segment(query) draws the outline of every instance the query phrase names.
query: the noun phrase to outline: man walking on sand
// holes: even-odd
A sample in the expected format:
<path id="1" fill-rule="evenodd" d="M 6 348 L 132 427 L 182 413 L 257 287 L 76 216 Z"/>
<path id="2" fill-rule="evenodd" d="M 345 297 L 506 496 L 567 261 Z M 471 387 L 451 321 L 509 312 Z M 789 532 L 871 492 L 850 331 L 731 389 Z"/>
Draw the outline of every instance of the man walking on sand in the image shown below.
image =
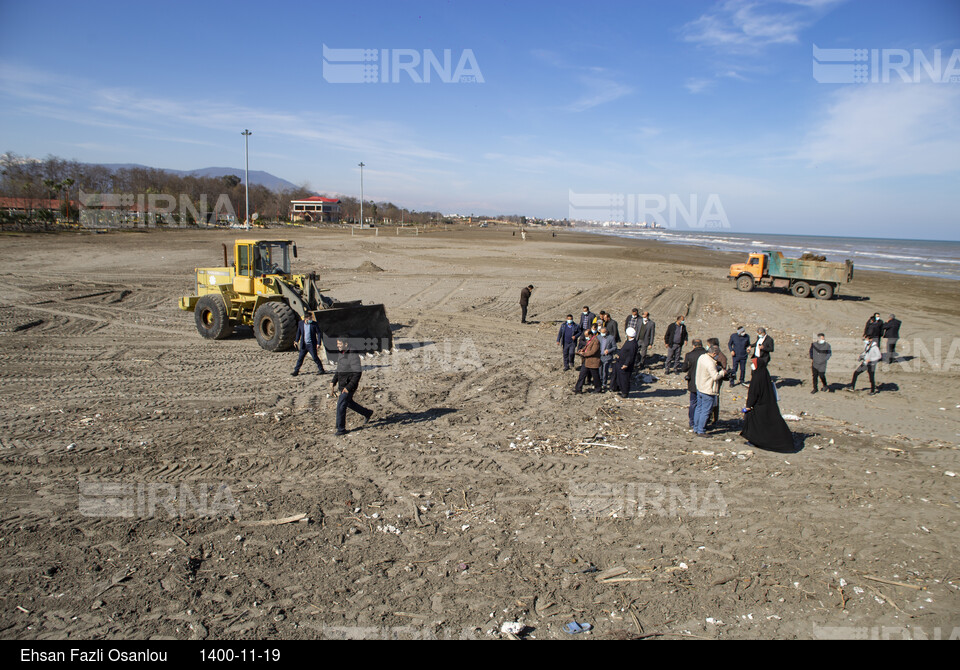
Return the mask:
<path id="1" fill-rule="evenodd" d="M 346 434 L 346 412 L 348 408 L 358 413 L 364 417 L 364 423 L 369 422 L 374 410 L 364 408 L 354 401 L 353 397 L 358 388 L 362 373 L 362 367 L 359 355 L 349 350 L 347 341 L 343 339 L 337 339 L 337 346 L 340 353 L 338 361 L 337 370 L 332 379 L 332 393 L 338 390 L 336 414 L 336 435 L 341 436 Z"/>
<path id="2" fill-rule="evenodd" d="M 875 379 L 875 372 L 877 364 L 882 358 L 877 342 L 866 336 L 863 339 L 864 349 L 858 357 L 859 364 L 853 375 L 850 386 L 851 391 L 855 391 L 857 379 L 862 372 L 867 371 L 871 388 L 870 395 L 876 395 L 878 392 Z"/>
<path id="3" fill-rule="evenodd" d="M 675 323 L 671 324 L 667 329 L 664 340 L 667 348 L 667 357 L 664 366 L 664 375 L 670 375 L 672 370 L 676 373 L 680 373 L 681 357 L 683 344 L 687 341 L 687 330 L 684 324 L 684 318 L 682 315 L 676 317 Z"/>
<path id="4" fill-rule="evenodd" d="M 297 362 L 291 376 L 298 376 L 301 367 L 308 352 L 316 364 L 318 369 L 318 374 L 325 374 L 325 370 L 318 356 L 318 347 L 321 346 L 322 340 L 320 331 L 311 312 L 307 312 L 303 320 L 299 323 L 294 343 L 299 349 L 299 354 Z"/>
<path id="5" fill-rule="evenodd" d="M 522 289 L 519 303 L 521 307 L 521 323 L 527 323 L 526 319 L 529 301 L 533 290 L 534 290 L 534 286 L 532 284 Z"/>
<path id="6" fill-rule="evenodd" d="M 821 382 L 824 391 L 830 391 L 825 375 L 828 360 L 832 355 L 832 350 L 830 345 L 826 342 L 824 333 L 819 333 L 816 341 L 811 344 L 809 352 L 809 356 L 812 362 L 811 366 L 813 387 L 811 394 L 818 394 L 818 381 Z"/>

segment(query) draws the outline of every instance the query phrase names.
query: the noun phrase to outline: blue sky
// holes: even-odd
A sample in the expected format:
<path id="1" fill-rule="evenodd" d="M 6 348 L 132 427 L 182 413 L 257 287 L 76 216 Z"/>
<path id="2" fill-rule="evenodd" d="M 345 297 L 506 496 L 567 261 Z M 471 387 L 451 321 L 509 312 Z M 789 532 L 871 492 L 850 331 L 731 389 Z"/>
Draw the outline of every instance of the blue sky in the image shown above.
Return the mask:
<path id="1" fill-rule="evenodd" d="M 960 240 L 960 83 L 935 83 L 908 68 L 908 81 L 824 84 L 814 80 L 812 47 L 920 51 L 929 59 L 941 54 L 941 72 L 960 66 L 959 2 L 863 0 L 732 0 L 725 2 L 254 2 L 78 3 L 0 0 L 0 151 L 110 163 L 132 162 L 175 169 L 243 165 L 243 128 L 250 128 L 250 166 L 323 192 L 359 195 L 359 162 L 364 161 L 364 196 L 413 208 L 463 213 L 511 213 L 564 218 L 579 194 L 652 195 L 703 204 L 714 193 L 732 230 Z M 482 82 L 455 82 L 414 83 L 408 73 L 391 71 L 396 83 L 333 83 L 324 66 L 324 48 L 389 50 L 402 58 L 450 55 L 454 65 L 469 52 Z"/>

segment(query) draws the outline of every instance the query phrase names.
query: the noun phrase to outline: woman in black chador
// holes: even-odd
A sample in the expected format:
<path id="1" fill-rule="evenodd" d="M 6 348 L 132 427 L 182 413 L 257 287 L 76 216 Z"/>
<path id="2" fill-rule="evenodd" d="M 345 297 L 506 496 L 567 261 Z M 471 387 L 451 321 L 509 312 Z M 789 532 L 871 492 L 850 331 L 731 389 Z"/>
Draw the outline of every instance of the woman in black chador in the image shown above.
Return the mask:
<path id="1" fill-rule="evenodd" d="M 744 427 L 740 434 L 752 444 L 760 448 L 781 452 L 792 452 L 794 448 L 793 436 L 780 413 L 774 388 L 765 357 L 753 358 L 751 366 L 753 370 L 748 392 L 748 396 L 744 415 L 745 419 Z"/>

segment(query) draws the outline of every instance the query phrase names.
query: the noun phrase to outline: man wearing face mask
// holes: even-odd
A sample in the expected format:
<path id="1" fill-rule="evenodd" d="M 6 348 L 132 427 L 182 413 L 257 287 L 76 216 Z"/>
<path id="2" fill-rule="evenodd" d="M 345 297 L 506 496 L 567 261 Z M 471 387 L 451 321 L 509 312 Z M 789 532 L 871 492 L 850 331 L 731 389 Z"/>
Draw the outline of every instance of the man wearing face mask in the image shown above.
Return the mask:
<path id="1" fill-rule="evenodd" d="M 818 381 L 822 384 L 823 390 L 832 392 L 826 380 L 825 375 L 828 360 L 832 354 L 831 346 L 826 342 L 824 333 L 819 333 L 817 341 L 813 342 L 810 347 L 809 356 L 812 362 L 811 370 L 812 368 L 813 389 L 810 394 L 818 394 Z"/>
<path id="2" fill-rule="evenodd" d="M 583 357 L 583 363 L 581 369 L 580 375 L 574 389 L 574 393 L 581 394 L 584 382 L 588 380 L 592 381 L 594 386 L 594 392 L 599 393 L 601 389 L 599 369 L 601 364 L 600 349 L 600 341 L 594 328 L 585 337 L 586 342 L 583 348 L 577 351 L 577 354 Z"/>
<path id="3" fill-rule="evenodd" d="M 664 375 L 670 375 L 672 370 L 679 375 L 681 364 L 681 354 L 683 345 L 687 340 L 687 330 L 684 324 L 684 316 L 677 316 L 675 322 L 668 327 L 665 336 L 664 340 L 667 347 L 667 357 L 664 366 Z"/>
<path id="4" fill-rule="evenodd" d="M 863 337 L 877 342 L 878 344 L 882 333 L 883 323 L 878 312 L 870 317 L 864 329 Z"/>
<path id="5" fill-rule="evenodd" d="M 878 393 L 875 380 L 875 372 L 878 361 L 883 357 L 876 342 L 864 336 L 863 341 L 864 349 L 858 357 L 859 364 L 853 375 L 850 386 L 851 391 L 856 391 L 856 382 L 860 374 L 865 371 L 868 373 L 871 387 L 870 395 L 875 395 Z"/>
<path id="6" fill-rule="evenodd" d="M 760 359 L 761 357 L 768 364 L 770 359 L 770 355 L 774 350 L 774 339 L 767 334 L 765 328 L 761 327 L 757 329 L 758 338 L 753 347 L 752 357 Z"/>
<path id="7" fill-rule="evenodd" d="M 565 321 L 561 324 L 557 338 L 557 345 L 562 347 L 563 363 L 563 370 L 566 371 L 575 365 L 575 358 L 577 347 L 577 341 L 581 334 L 580 326 L 573 321 L 573 316 L 568 314 Z"/>
<path id="8" fill-rule="evenodd" d="M 750 338 L 746 333 L 744 327 L 740 326 L 735 333 L 731 334 L 727 345 L 731 355 L 732 364 L 730 378 L 730 387 L 737 385 L 736 376 L 739 369 L 739 384 L 745 384 L 745 373 L 749 356 Z"/>
<path id="9" fill-rule="evenodd" d="M 580 316 L 579 325 L 583 333 L 586 333 L 596 321 L 596 315 L 590 311 L 588 306 L 584 306 Z"/>
<path id="10" fill-rule="evenodd" d="M 655 322 L 649 316 L 649 312 L 644 311 L 641 316 L 640 328 L 636 328 L 638 352 L 636 361 L 638 370 L 644 368 L 647 355 L 648 347 L 653 346 L 655 338 Z"/>

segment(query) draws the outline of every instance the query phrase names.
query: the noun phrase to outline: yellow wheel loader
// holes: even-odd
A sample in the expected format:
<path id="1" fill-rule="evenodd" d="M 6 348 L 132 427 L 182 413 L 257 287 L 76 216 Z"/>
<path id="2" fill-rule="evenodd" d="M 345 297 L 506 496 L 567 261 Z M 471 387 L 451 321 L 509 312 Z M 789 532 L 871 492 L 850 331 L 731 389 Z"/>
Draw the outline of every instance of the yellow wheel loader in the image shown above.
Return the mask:
<path id="1" fill-rule="evenodd" d="M 299 320 L 309 312 L 313 314 L 322 334 L 324 348 L 332 356 L 337 353 L 336 339 L 347 339 L 351 352 L 368 353 L 392 350 L 392 332 L 382 304 L 362 305 L 360 301 L 338 302 L 320 292 L 315 273 L 296 275 L 290 273 L 291 256 L 297 258 L 297 246 L 291 241 L 240 239 L 235 241 L 233 265 L 228 262 L 227 245 L 223 245 L 224 267 L 196 268 L 196 295 L 181 297 L 178 304 L 182 310 L 194 312 L 197 329 L 201 336 L 210 339 L 223 339 L 231 335 L 236 325 L 251 326 L 260 347 L 271 352 L 290 349 L 294 341 Z"/>

